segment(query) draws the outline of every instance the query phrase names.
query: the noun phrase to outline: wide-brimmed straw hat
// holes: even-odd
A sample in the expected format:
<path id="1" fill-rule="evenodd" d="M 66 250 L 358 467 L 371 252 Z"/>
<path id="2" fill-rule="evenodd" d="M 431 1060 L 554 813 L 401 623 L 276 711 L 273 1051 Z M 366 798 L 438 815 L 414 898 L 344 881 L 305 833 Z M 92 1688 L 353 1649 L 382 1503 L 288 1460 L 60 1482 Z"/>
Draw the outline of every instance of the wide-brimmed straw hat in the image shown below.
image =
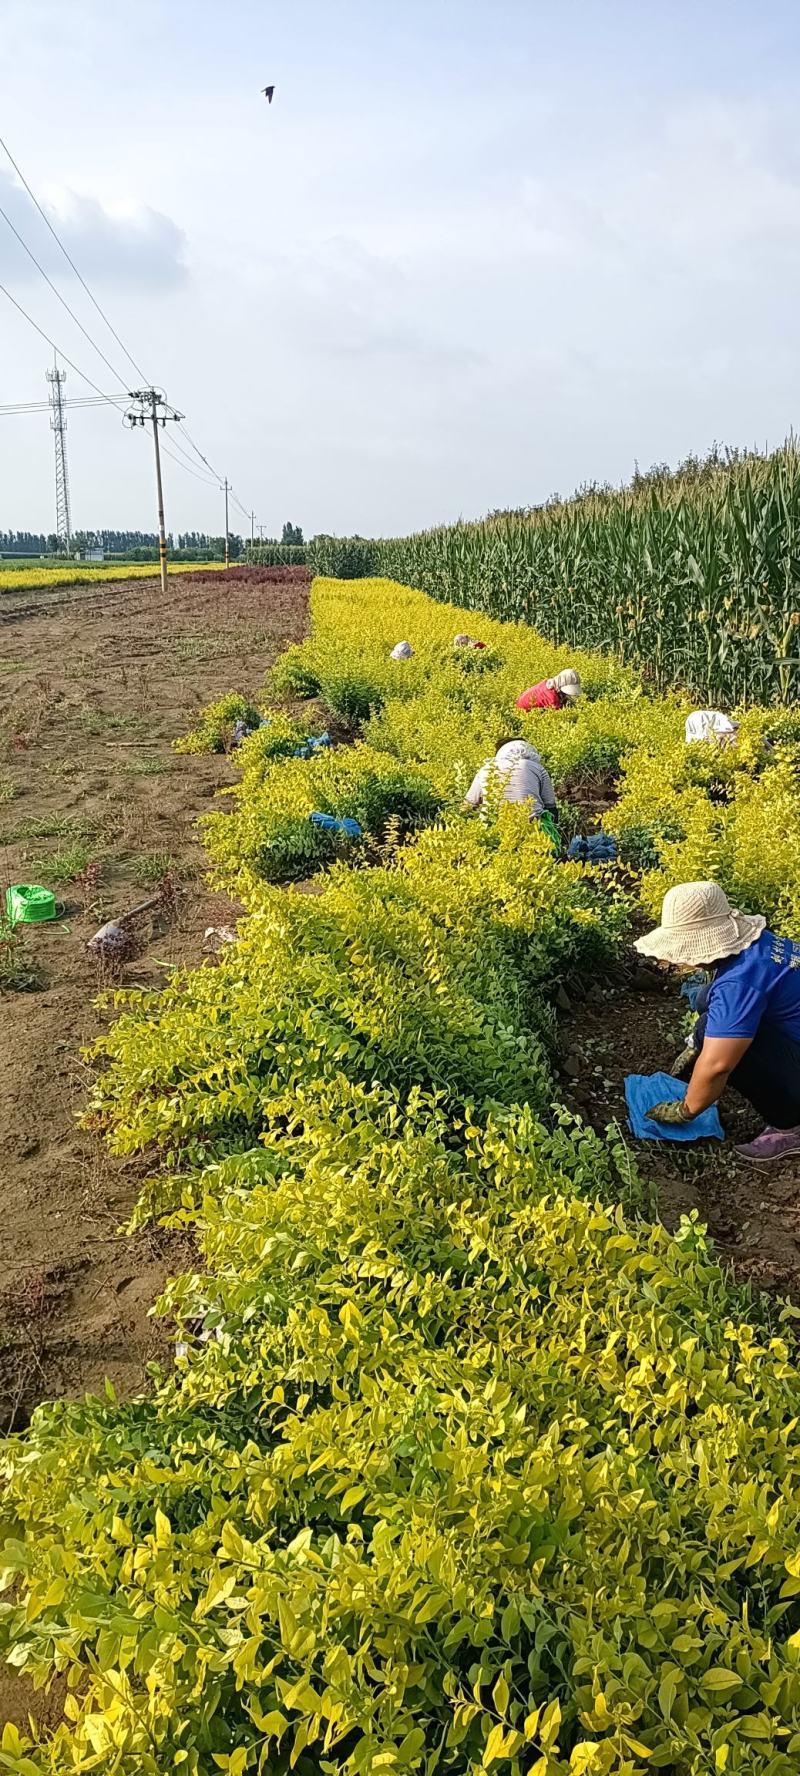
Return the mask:
<path id="1" fill-rule="evenodd" d="M 661 925 L 637 941 L 635 947 L 643 955 L 675 964 L 706 965 L 740 953 L 756 940 L 767 926 L 763 916 L 744 914 L 731 907 L 723 890 L 717 883 L 706 881 L 679 885 L 670 890 L 663 899 Z"/>
<path id="2" fill-rule="evenodd" d="M 582 687 L 580 676 L 574 668 L 566 668 L 561 671 L 551 680 L 547 681 L 548 685 L 554 687 L 571 700 L 578 698 L 581 694 Z"/>

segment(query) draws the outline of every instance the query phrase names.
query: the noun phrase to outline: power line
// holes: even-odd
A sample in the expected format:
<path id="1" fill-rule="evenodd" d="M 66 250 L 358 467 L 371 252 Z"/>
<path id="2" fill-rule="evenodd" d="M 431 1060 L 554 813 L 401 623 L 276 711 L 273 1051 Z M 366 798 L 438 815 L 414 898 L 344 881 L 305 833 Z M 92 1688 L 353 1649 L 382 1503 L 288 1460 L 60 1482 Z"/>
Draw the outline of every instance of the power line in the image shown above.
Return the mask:
<path id="1" fill-rule="evenodd" d="M 218 482 L 224 484 L 225 478 L 218 476 L 209 461 L 196 444 L 184 424 L 183 429 L 183 435 L 199 459 L 216 478 Z M 232 499 L 246 519 L 251 520 L 251 515 L 228 482 L 228 489 Z M 177 438 L 173 435 L 173 443 L 177 443 Z"/>
<path id="2" fill-rule="evenodd" d="M 32 189 L 4 139 L 0 135 L 0 147 L 7 157 L 14 171 L 77 279 L 126 358 L 143 382 L 149 382 L 92 292 Z M 38 270 L 89 343 L 123 387 L 125 379 L 121 377 L 88 332 L 33 253 L 4 210 L 0 209 L 0 213 Z M 55 344 L 1 283 L 0 290 L 48 344 L 79 377 L 93 389 L 101 400 L 115 407 L 118 401 L 106 396 Z M 216 470 L 185 429 L 186 440 L 202 465 L 218 483 L 220 478 Z M 205 479 L 188 461 L 180 464 L 200 480 Z M 246 518 L 253 518 L 235 494 L 234 501 Z M 176 438 L 172 441 L 181 449 Z"/>
<path id="3" fill-rule="evenodd" d="M 0 205 L 0 214 L 34 265 L 88 342 L 100 357 L 115 379 L 124 388 L 126 379 L 120 375 L 103 351 L 96 343 L 43 267 L 4 209 Z"/>
<path id="4" fill-rule="evenodd" d="M 63 407 L 78 410 L 99 408 L 109 403 L 121 410 L 123 403 L 123 396 L 116 398 L 87 396 L 85 397 L 72 397 L 62 402 Z M 0 404 L 0 418 L 31 413 L 47 412 L 50 406 L 49 401 L 28 401 L 30 402 Z"/>
<path id="5" fill-rule="evenodd" d="M 0 147 L 4 151 L 14 170 L 67 261 L 96 310 L 142 382 L 147 383 L 148 379 L 136 363 L 93 294 L 24 176 L 5 141 L 0 136 Z"/>
<path id="6" fill-rule="evenodd" d="M 204 455 L 188 433 L 184 424 L 184 435 L 195 453 L 205 465 L 218 481 L 222 479 Z"/>
<path id="7" fill-rule="evenodd" d="M 186 460 L 187 466 L 192 468 L 196 473 L 203 473 L 203 471 L 198 469 L 196 464 L 184 447 L 182 442 L 177 434 L 172 434 L 172 440 L 173 446 L 179 451 L 182 457 Z M 216 480 L 211 471 L 211 476 L 212 480 Z"/>
<path id="8" fill-rule="evenodd" d="M 162 439 L 161 446 L 162 452 L 171 458 L 176 464 L 203 484 L 203 485 L 214 487 L 218 485 L 196 470 L 187 462 L 173 452 Z"/>
<path id="9" fill-rule="evenodd" d="M 102 390 L 67 356 L 32 318 L 23 307 L 4 285 L 0 283 L 0 291 L 23 316 L 40 336 L 76 374 L 92 388 L 102 401 L 106 402 L 115 408 L 120 397 L 113 398 L 104 394 Z"/>

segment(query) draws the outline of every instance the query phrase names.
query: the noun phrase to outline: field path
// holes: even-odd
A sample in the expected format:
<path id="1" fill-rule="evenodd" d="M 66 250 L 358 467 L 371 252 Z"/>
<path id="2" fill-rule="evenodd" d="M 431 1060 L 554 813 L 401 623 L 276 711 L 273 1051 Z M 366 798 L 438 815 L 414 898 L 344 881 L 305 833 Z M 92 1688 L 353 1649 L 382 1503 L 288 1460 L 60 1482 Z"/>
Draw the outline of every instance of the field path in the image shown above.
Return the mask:
<path id="1" fill-rule="evenodd" d="M 144 927 L 140 953 L 124 970 L 123 985 L 159 986 L 167 964 L 201 959 L 205 928 L 235 917 L 235 910 L 203 885 L 204 858 L 193 825 L 215 791 L 236 777 L 226 758 L 176 758 L 170 741 L 191 726 L 198 709 L 230 688 L 259 693 L 266 667 L 286 643 L 306 633 L 308 577 L 304 570 L 257 569 L 171 579 L 165 609 L 157 579 L 4 594 L 0 600 L 0 788 L 15 794 L 0 803 L 0 895 L 14 881 L 50 881 L 67 906 L 61 922 L 26 932 L 22 965 L 39 977 L 38 991 L 0 990 L 0 1172 L 3 1182 L 0 1258 L 0 1428 L 23 1426 L 38 1399 L 99 1389 L 107 1374 L 121 1394 L 135 1391 L 164 1334 L 147 1313 L 165 1277 L 184 1257 L 175 1238 L 151 1230 L 131 1239 L 118 1235 L 146 1169 L 109 1160 L 99 1141 L 75 1127 L 89 1077 L 80 1051 L 103 1027 L 94 1002 L 101 982 L 84 946 L 101 922 L 144 899 L 167 867 L 179 886 L 177 916 Z"/>

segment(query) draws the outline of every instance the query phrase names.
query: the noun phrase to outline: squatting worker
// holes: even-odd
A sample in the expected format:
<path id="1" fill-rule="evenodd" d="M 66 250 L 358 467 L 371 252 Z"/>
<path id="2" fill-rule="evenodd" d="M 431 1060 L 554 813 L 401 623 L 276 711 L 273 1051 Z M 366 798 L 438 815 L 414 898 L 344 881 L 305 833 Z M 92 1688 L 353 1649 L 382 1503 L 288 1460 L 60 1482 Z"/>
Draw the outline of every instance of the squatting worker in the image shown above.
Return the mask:
<path id="1" fill-rule="evenodd" d="M 685 1099 L 657 1105 L 648 1113 L 655 1121 L 665 1123 L 688 1122 L 718 1100 L 729 1083 L 758 1111 L 768 1125 L 754 1141 L 736 1147 L 739 1155 L 757 1162 L 777 1161 L 800 1152 L 800 946 L 767 930 L 764 917 L 733 910 L 718 883 L 696 882 L 673 887 L 664 898 L 661 925 L 636 943 L 640 953 L 684 968 L 709 967 L 712 976 L 704 1012 L 695 1029 L 696 1058 Z"/>
<path id="2" fill-rule="evenodd" d="M 738 724 L 721 711 L 705 709 L 692 712 L 685 720 L 685 744 L 690 744 L 712 739 L 721 745 L 729 745 L 735 742 L 738 732 Z"/>
<path id="3" fill-rule="evenodd" d="M 390 659 L 397 661 L 412 659 L 414 651 L 409 642 L 404 640 L 397 643 L 391 650 Z"/>
<path id="4" fill-rule="evenodd" d="M 553 677 L 534 685 L 523 692 L 516 701 L 516 707 L 524 711 L 547 708 L 561 708 L 571 705 L 581 694 L 581 679 L 575 668 L 566 668 Z"/>
<path id="5" fill-rule="evenodd" d="M 469 807 L 476 808 L 482 804 L 493 777 L 497 780 L 503 801 L 530 803 L 531 818 L 541 817 L 545 813 L 555 815 L 557 806 L 554 788 L 550 777 L 537 751 L 525 741 L 515 738 L 501 741 L 493 759 L 486 761 L 476 774 L 464 800 Z"/>

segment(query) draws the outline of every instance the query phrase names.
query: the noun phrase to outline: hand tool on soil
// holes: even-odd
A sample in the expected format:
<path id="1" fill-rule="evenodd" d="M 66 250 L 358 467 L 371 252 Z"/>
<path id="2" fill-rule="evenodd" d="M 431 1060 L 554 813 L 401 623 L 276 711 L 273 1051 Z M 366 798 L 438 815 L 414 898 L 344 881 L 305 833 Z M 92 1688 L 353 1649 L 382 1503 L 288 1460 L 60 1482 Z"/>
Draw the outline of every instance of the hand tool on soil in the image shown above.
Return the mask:
<path id="1" fill-rule="evenodd" d="M 166 899 L 163 889 L 158 891 L 125 913 L 119 915 L 116 920 L 107 921 L 87 942 L 87 951 L 94 957 L 102 960 L 118 962 L 125 960 L 131 955 L 135 944 L 131 924 L 140 915 L 158 906 L 165 906 Z"/>

